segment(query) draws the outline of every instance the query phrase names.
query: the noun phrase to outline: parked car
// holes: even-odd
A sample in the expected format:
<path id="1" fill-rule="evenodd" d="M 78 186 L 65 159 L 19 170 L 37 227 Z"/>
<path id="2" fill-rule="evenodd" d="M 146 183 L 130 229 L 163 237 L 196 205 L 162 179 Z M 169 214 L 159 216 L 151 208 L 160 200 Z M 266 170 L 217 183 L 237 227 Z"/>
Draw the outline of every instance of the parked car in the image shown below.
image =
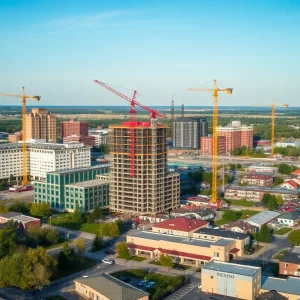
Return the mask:
<path id="1" fill-rule="evenodd" d="M 104 252 L 107 254 L 111 255 L 115 255 L 116 253 L 114 251 L 110 250 L 105 250 Z"/>
<path id="2" fill-rule="evenodd" d="M 102 262 L 106 264 L 110 264 L 110 265 L 114 263 L 114 261 L 112 260 L 107 259 L 103 259 Z"/>
<path id="3" fill-rule="evenodd" d="M 146 285 L 147 281 L 146 280 L 142 280 L 136 284 L 139 286 L 143 286 Z"/>
<path id="4" fill-rule="evenodd" d="M 247 252 L 246 253 L 246 254 L 250 254 L 250 255 L 254 253 L 254 248 L 249 248 Z"/>
<path id="5" fill-rule="evenodd" d="M 146 284 L 146 288 L 151 288 L 152 286 L 156 284 L 156 282 L 149 282 Z"/>
<path id="6" fill-rule="evenodd" d="M 186 269 L 182 266 L 178 265 L 175 265 L 171 268 L 178 270 L 183 271 Z"/>
<path id="7" fill-rule="evenodd" d="M 198 284 L 198 288 L 201 289 L 202 288 L 202 284 L 200 284 L 202 283 Z"/>
<path id="8" fill-rule="evenodd" d="M 130 278 L 125 276 L 122 276 L 118 279 L 124 282 L 129 282 L 130 280 Z"/>

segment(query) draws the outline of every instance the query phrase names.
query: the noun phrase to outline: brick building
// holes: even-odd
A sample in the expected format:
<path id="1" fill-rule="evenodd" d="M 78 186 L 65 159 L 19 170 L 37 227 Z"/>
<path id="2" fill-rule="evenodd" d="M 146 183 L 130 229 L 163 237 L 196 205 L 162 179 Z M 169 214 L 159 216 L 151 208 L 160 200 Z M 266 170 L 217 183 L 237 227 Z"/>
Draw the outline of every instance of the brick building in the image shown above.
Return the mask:
<path id="1" fill-rule="evenodd" d="M 209 137 L 201 137 L 201 140 L 200 145 L 201 143 L 200 155 L 212 155 L 213 151 L 213 137 L 211 136 L 207 136 Z M 218 154 L 221 155 L 225 154 L 226 152 L 226 137 L 220 136 L 218 138 Z"/>
<path id="2" fill-rule="evenodd" d="M 17 143 L 22 140 L 22 132 L 16 132 L 12 134 L 9 134 L 8 138 L 8 142 L 11 143 Z"/>
<path id="3" fill-rule="evenodd" d="M 279 265 L 279 275 L 284 276 L 295 276 L 300 277 L 300 247 L 293 247 L 292 251 L 288 252 L 285 253 L 280 260 Z"/>
<path id="4" fill-rule="evenodd" d="M 8 213 L 0 215 L 0 224 L 6 223 L 12 220 L 15 222 L 16 222 L 23 225 L 24 229 L 28 229 L 28 227 L 33 226 L 40 227 L 41 225 L 40 219 L 27 216 L 24 215 L 18 212 L 8 212 Z"/>
<path id="5" fill-rule="evenodd" d="M 273 183 L 273 177 L 269 175 L 259 174 L 248 174 L 242 179 L 242 183 L 247 183 L 248 185 L 261 186 L 271 186 Z"/>

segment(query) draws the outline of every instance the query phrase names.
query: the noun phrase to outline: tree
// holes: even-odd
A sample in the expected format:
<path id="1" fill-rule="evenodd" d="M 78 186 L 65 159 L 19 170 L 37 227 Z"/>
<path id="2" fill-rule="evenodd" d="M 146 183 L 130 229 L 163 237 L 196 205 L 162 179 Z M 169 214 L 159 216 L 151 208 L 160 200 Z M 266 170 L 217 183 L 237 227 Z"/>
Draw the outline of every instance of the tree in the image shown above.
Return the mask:
<path id="1" fill-rule="evenodd" d="M 124 259 L 128 259 L 132 256 L 130 254 L 126 243 L 118 243 L 116 246 L 116 251 L 119 257 Z"/>
<path id="2" fill-rule="evenodd" d="M 65 268 L 69 268 L 74 266 L 76 262 L 76 255 L 74 249 L 72 248 L 67 244 L 65 244 L 58 256 L 58 268 L 61 270 Z"/>
<path id="3" fill-rule="evenodd" d="M 59 239 L 59 234 L 57 230 L 49 228 L 43 228 L 43 230 L 44 234 L 45 232 L 46 238 L 49 244 L 54 245 L 58 243 Z M 44 230 L 47 229 L 46 231 Z"/>
<path id="4" fill-rule="evenodd" d="M 173 267 L 173 259 L 172 257 L 167 255 L 161 254 L 159 258 L 159 261 L 162 266 L 165 266 L 171 268 L 169 267 Z"/>
<path id="5" fill-rule="evenodd" d="M 72 214 L 72 220 L 73 222 L 81 224 L 83 221 L 83 215 L 81 207 L 78 205 L 76 205 L 76 206 L 73 213 Z"/>
<path id="6" fill-rule="evenodd" d="M 102 223 L 99 230 L 100 235 L 104 236 L 113 237 L 118 237 L 120 234 L 120 232 L 118 224 L 114 222 L 110 222 L 112 223 Z"/>
<path id="7" fill-rule="evenodd" d="M 33 269 L 33 281 L 32 283 L 35 288 L 41 290 L 44 286 L 49 284 L 50 282 L 51 273 L 50 269 L 43 265 L 39 263 L 35 265 Z"/>
<path id="8" fill-rule="evenodd" d="M 6 256 L 12 255 L 14 252 L 17 246 L 16 242 L 17 240 L 17 236 L 15 231 L 10 229 L 4 229 L 0 230 L 0 259 Z"/>
<path id="9" fill-rule="evenodd" d="M 26 215 L 27 214 L 29 214 L 31 204 L 19 201 L 16 201 L 9 206 L 9 211 L 18 212 L 19 212 Z"/>
<path id="10" fill-rule="evenodd" d="M 75 241 L 75 245 L 76 249 L 80 256 L 84 253 L 86 248 L 85 241 L 82 237 L 78 237 Z"/>
<path id="11" fill-rule="evenodd" d="M 275 196 L 272 196 L 268 202 L 267 204 L 268 210 L 272 210 L 276 209 L 277 205 L 276 199 Z"/>
<path id="12" fill-rule="evenodd" d="M 0 202 L 0 214 L 4 214 L 8 212 L 8 207 L 2 202 Z"/>
<path id="13" fill-rule="evenodd" d="M 40 202 L 42 203 L 33 203 L 30 209 L 30 214 L 34 216 L 41 217 L 49 217 L 51 214 L 51 210 L 49 205 L 45 202 Z"/>
<path id="14" fill-rule="evenodd" d="M 235 221 L 239 219 L 240 215 L 240 214 L 241 213 L 230 210 L 226 210 L 223 214 L 222 218 L 226 221 Z"/>
<path id="15" fill-rule="evenodd" d="M 278 169 L 279 173 L 283 174 L 290 175 L 293 170 L 294 169 L 290 166 L 284 163 L 282 163 L 278 165 Z"/>
<path id="16" fill-rule="evenodd" d="M 103 239 L 101 236 L 99 236 L 98 232 L 97 232 L 92 244 L 92 251 L 96 252 L 97 251 L 101 250 L 103 247 L 104 246 Z"/>
<path id="17" fill-rule="evenodd" d="M 300 244 L 300 229 L 296 230 L 294 230 L 289 233 L 288 236 L 288 240 L 290 244 L 297 245 L 299 246 Z"/>
<path id="18" fill-rule="evenodd" d="M 276 204 L 278 205 L 282 205 L 284 202 L 282 198 L 282 196 L 278 195 L 276 197 L 275 195 Z"/>
<path id="19" fill-rule="evenodd" d="M 268 193 L 266 193 L 262 198 L 261 202 L 262 202 L 267 206 L 269 201 L 270 201 L 271 198 L 272 200 L 272 195 Z"/>
<path id="20" fill-rule="evenodd" d="M 272 239 L 272 233 L 270 229 L 265 225 L 263 225 L 260 230 L 256 235 L 256 240 L 259 242 L 267 243 L 271 243 Z"/>
<path id="21" fill-rule="evenodd" d="M 285 181 L 280 177 L 276 177 L 274 181 L 273 186 L 276 186 L 281 184 Z"/>

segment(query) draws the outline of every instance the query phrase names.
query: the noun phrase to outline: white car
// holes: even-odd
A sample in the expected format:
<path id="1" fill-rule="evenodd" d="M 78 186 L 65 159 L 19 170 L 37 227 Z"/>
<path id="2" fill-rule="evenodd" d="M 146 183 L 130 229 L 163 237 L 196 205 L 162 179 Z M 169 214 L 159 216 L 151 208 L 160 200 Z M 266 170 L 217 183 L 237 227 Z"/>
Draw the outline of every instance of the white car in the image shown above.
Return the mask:
<path id="1" fill-rule="evenodd" d="M 200 284 L 202 283 L 198 284 L 198 288 L 201 289 L 202 288 L 202 284 Z"/>
<path id="2" fill-rule="evenodd" d="M 102 263 L 109 264 L 110 265 L 114 263 L 114 261 L 112 260 L 107 259 L 104 259 L 103 258 Z"/>

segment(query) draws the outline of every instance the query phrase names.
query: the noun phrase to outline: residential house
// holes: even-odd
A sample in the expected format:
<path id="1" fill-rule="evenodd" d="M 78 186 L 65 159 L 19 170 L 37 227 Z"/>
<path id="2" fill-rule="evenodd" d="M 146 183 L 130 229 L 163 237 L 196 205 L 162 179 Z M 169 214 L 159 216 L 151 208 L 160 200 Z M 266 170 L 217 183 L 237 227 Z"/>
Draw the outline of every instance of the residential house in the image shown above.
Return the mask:
<path id="1" fill-rule="evenodd" d="M 248 185 L 261 186 L 265 187 L 266 186 L 271 186 L 273 183 L 273 178 L 271 175 L 259 174 L 248 174 L 242 179 L 242 183 L 247 183 Z"/>
<path id="2" fill-rule="evenodd" d="M 287 180 L 283 183 L 282 182 L 281 187 L 291 190 L 294 190 L 298 188 L 298 186 L 297 182 L 293 181 L 295 180 L 289 179 Z"/>
<path id="3" fill-rule="evenodd" d="M 264 211 L 252 216 L 249 218 L 244 220 L 244 222 L 245 222 L 256 227 L 260 230 L 260 228 L 264 225 L 268 224 L 271 221 L 279 217 L 280 215 L 281 214 L 273 211 Z"/>
<path id="4" fill-rule="evenodd" d="M 246 222 L 242 221 L 238 220 L 240 221 L 233 221 L 229 223 L 222 225 L 221 227 L 227 230 L 229 230 L 235 232 L 247 234 L 255 233 L 257 230 L 258 229 L 254 226 Z"/>
<path id="5" fill-rule="evenodd" d="M 290 251 L 285 253 L 281 258 L 279 264 L 279 275 L 284 276 L 295 276 L 300 277 L 300 246 L 296 246 Z M 300 286 L 299 289 L 300 291 Z"/>
<path id="6" fill-rule="evenodd" d="M 300 212 L 295 211 L 293 212 L 284 213 L 277 218 L 279 219 L 277 219 L 280 224 L 283 224 L 287 226 L 292 227 L 297 226 L 300 222 Z"/>
<path id="7" fill-rule="evenodd" d="M 30 226 L 34 226 L 39 228 L 41 226 L 41 222 L 40 219 L 28 216 L 26 216 L 18 212 L 8 212 L 8 213 L 0 215 L 0 224 L 2 224 L 12 220 L 17 223 L 22 225 L 24 229 L 28 229 Z"/>
<path id="8" fill-rule="evenodd" d="M 211 220 L 215 218 L 216 214 L 213 210 L 205 208 L 200 208 L 199 206 L 191 205 L 186 205 L 171 211 L 170 215 L 173 217 L 178 217 L 193 218 L 203 220 Z"/>

